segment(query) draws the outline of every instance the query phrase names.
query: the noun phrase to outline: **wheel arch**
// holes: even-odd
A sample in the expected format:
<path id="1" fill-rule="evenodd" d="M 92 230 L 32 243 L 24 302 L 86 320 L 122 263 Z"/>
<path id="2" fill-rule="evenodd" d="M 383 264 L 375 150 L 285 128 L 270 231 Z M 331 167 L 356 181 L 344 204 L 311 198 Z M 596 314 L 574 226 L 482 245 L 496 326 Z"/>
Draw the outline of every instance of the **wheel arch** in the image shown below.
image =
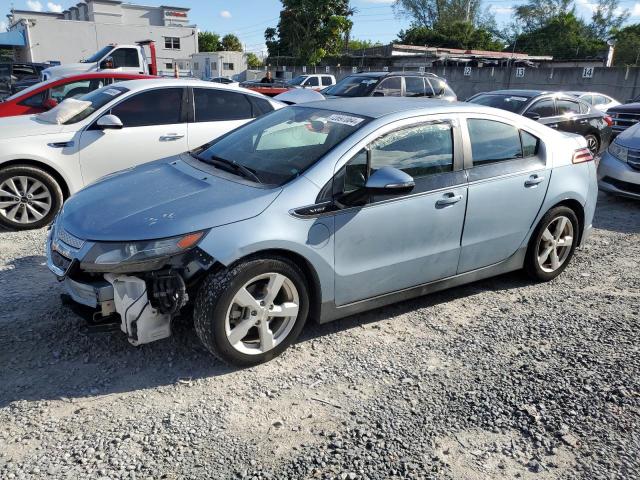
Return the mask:
<path id="1" fill-rule="evenodd" d="M 68 199 L 71 193 L 70 192 L 69 184 L 61 173 L 53 167 L 41 161 L 29 159 L 17 159 L 4 162 L 0 165 L 0 170 L 9 167 L 22 165 L 41 169 L 53 177 L 58 183 L 62 191 L 64 200 Z"/>
<path id="2" fill-rule="evenodd" d="M 302 270 L 309 288 L 310 308 L 309 310 L 310 316 L 314 321 L 318 322 L 320 318 L 321 304 L 321 285 L 318 273 L 309 260 L 302 255 L 287 249 L 275 248 L 271 248 L 253 252 L 243 257 L 236 259 L 232 264 L 225 266 L 218 262 L 211 268 L 231 268 L 233 265 L 250 260 L 265 258 L 281 257 L 292 263 Z"/>

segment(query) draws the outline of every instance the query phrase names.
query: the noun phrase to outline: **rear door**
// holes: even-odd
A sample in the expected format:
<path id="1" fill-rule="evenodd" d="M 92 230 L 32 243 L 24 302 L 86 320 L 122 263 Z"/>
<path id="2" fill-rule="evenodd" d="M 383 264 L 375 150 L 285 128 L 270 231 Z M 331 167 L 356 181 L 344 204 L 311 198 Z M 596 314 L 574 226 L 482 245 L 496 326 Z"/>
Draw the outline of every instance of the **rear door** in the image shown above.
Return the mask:
<path id="1" fill-rule="evenodd" d="M 181 87 L 159 88 L 138 93 L 124 99 L 107 112 L 116 116 L 123 122 L 123 128 L 119 130 L 101 130 L 93 123 L 81 133 L 79 144 L 80 163 L 84 182 L 89 183 L 107 174 L 151 161 L 178 154 L 187 150 L 186 97 L 186 89 Z"/>
<path id="2" fill-rule="evenodd" d="M 230 90 L 213 88 L 192 88 L 193 104 L 190 110 L 190 117 L 188 127 L 188 149 L 196 148 L 240 126 L 254 118 L 254 107 L 248 95 Z"/>
<path id="3" fill-rule="evenodd" d="M 546 151 L 542 142 L 530 133 L 503 122 L 502 119 L 485 116 L 477 117 L 471 116 L 466 119 L 466 127 L 463 131 L 465 139 L 465 163 L 469 180 L 467 208 L 458 273 L 463 273 L 497 263 L 510 257 L 519 249 L 538 214 L 545 197 L 551 171 L 547 166 Z"/>

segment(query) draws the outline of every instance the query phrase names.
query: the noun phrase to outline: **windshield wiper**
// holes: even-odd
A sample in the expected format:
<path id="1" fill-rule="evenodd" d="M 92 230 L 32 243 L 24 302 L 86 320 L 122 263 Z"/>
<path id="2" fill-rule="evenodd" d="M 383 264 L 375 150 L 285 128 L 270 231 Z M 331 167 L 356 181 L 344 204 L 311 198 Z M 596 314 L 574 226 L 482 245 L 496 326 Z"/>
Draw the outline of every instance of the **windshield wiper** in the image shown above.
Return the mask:
<path id="1" fill-rule="evenodd" d="M 248 168 L 234 161 L 215 156 L 211 156 L 209 160 L 202 160 L 212 164 L 217 167 L 228 170 L 230 166 L 233 171 L 230 173 L 235 173 L 261 184 L 263 183 L 257 175 L 252 171 Z"/>

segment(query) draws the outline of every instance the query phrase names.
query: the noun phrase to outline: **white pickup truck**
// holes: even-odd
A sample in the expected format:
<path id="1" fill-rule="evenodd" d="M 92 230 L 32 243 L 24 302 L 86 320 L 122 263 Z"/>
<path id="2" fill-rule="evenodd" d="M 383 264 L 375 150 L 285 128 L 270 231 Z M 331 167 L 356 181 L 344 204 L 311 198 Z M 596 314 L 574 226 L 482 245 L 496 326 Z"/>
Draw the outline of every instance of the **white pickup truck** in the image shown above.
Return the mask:
<path id="1" fill-rule="evenodd" d="M 50 67 L 42 71 L 42 80 L 45 81 L 71 75 L 97 71 L 110 70 L 129 73 L 135 73 L 151 75 L 157 75 L 157 67 L 154 41 L 147 40 L 138 42 L 134 45 L 120 45 L 114 44 L 108 45 L 86 59 L 79 62 Z M 149 55 L 145 51 L 144 46 L 149 46 Z"/>
<path id="2" fill-rule="evenodd" d="M 320 90 L 327 87 L 335 84 L 336 82 L 335 76 L 327 74 L 303 74 L 298 76 L 287 82 L 289 84 L 297 87 L 310 88 L 316 90 Z"/>

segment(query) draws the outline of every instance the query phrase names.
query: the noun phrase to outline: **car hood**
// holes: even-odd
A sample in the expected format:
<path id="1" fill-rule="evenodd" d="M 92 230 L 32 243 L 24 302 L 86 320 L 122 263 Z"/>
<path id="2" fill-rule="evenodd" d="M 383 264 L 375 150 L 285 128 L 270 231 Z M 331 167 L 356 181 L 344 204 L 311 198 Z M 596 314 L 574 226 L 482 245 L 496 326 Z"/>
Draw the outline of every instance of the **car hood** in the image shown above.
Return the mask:
<path id="1" fill-rule="evenodd" d="M 636 149 L 640 149 L 640 124 L 636 124 L 626 129 L 616 136 L 615 143 L 628 148 Z"/>
<path id="2" fill-rule="evenodd" d="M 617 112 L 624 113 L 640 113 L 640 102 L 635 102 L 637 103 L 632 103 L 619 105 L 612 107 L 608 109 L 607 113 L 619 113 Z"/>
<path id="3" fill-rule="evenodd" d="M 95 69 L 96 65 L 95 63 L 67 63 L 67 64 L 56 66 L 50 67 L 43 70 L 43 75 L 46 74 L 48 79 L 59 78 L 68 75 L 76 73 L 82 73 L 91 71 Z"/>
<path id="4" fill-rule="evenodd" d="M 80 191 L 65 203 L 59 219 L 65 230 L 81 239 L 96 241 L 124 241 L 157 239 L 180 235 L 240 221 L 259 215 L 270 205 L 281 192 L 281 188 L 266 189 L 235 181 L 203 171 L 189 165 L 178 156 L 142 165 L 133 169 L 108 176 Z"/>
<path id="5" fill-rule="evenodd" d="M 56 124 L 40 121 L 37 115 L 20 115 L 15 116 L 0 118 L 0 140 L 40 135 L 53 134 L 60 132 L 64 129 L 63 125 Z"/>

